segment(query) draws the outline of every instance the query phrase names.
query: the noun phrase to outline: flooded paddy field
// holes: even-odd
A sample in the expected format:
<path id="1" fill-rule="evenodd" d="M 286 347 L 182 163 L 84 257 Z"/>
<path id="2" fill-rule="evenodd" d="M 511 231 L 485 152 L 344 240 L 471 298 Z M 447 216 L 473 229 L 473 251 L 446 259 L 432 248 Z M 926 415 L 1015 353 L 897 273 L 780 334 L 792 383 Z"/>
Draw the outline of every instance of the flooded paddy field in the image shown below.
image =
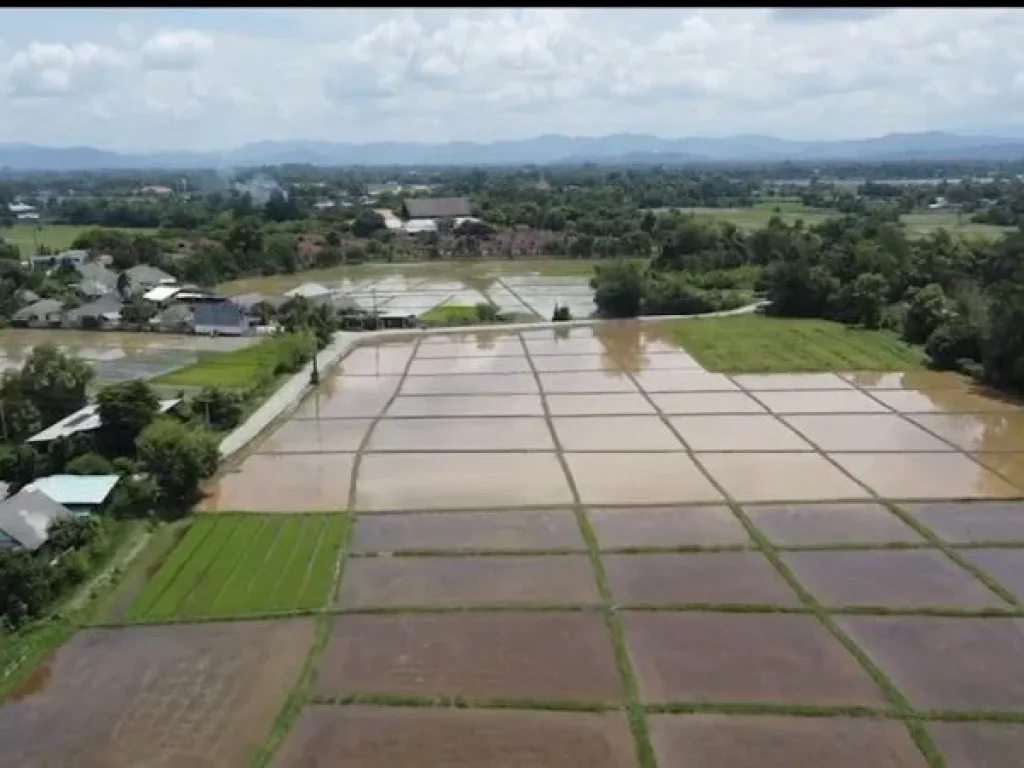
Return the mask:
<path id="1" fill-rule="evenodd" d="M 234 768 L 245 763 L 271 726 L 299 674 L 313 641 L 313 623 L 309 620 L 271 621 L 87 630 L 78 633 L 0 707 L 0 739 L 4 745 L 3 765 L 13 768 L 33 768 L 37 766 L 81 766 L 85 768 L 134 768 L 140 765 L 187 765 Z"/>
<path id="2" fill-rule="evenodd" d="M 567 261 L 563 262 L 502 262 L 389 265 L 379 265 L 308 272 L 299 275 L 244 279 L 221 286 L 226 293 L 280 293 L 306 282 L 315 282 L 332 290 L 340 297 L 347 297 L 361 309 L 389 315 L 421 315 L 433 309 L 454 306 L 474 306 L 480 303 L 490 303 L 502 313 L 529 319 L 550 320 L 556 306 L 567 306 L 575 318 L 589 318 L 596 310 L 589 282 L 593 274 L 593 263 Z"/>
<path id="3" fill-rule="evenodd" d="M 592 764 L 597 768 L 781 768 L 785 766 L 1002 768 L 1017 765 L 1024 740 L 1024 546 L 1024 409 L 954 376 L 923 371 L 754 374 L 710 372 L 653 327 L 611 324 L 595 328 L 433 336 L 359 348 L 323 379 L 323 385 L 212 484 L 200 515 L 114 628 L 86 630 L 60 653 L 108 636 L 130 642 L 139 631 L 166 633 L 187 654 L 213 655 L 201 631 L 301 625 L 310 652 L 304 674 L 289 666 L 291 703 L 274 693 L 275 725 L 243 709 L 229 725 L 214 717 L 226 746 L 243 722 L 255 740 L 246 747 L 254 765 L 287 768 L 335 765 L 339 756 L 367 768 Z M 46 691 L 82 702 L 137 673 L 132 654 L 101 659 L 108 677 L 73 676 L 51 660 L 52 688 L 26 689 L 0 709 L 0 731 L 24 764 L 59 764 L 64 742 L 52 739 L 41 754 L 35 729 L 21 729 L 26 705 L 43 724 L 68 715 Z M 125 764 L 164 759 L 159 737 L 146 747 L 97 716 L 70 733 L 93 732 L 85 754 L 105 755 L 127 743 Z M 257 681 L 211 683 L 210 701 L 255 692 Z M 206 724 L 181 717 L 170 725 L 205 735 Z M 182 665 L 181 685 L 207 691 Z"/>
<path id="4" fill-rule="evenodd" d="M 212 338 L 203 336 L 121 332 L 25 329 L 2 329 L 0 333 L 0 369 L 20 368 L 34 347 L 47 342 L 90 363 L 96 372 L 96 383 L 103 384 L 140 378 L 149 379 L 163 375 L 196 362 L 200 352 L 224 352 L 242 348 L 257 342 L 255 337 L 224 337 Z"/>

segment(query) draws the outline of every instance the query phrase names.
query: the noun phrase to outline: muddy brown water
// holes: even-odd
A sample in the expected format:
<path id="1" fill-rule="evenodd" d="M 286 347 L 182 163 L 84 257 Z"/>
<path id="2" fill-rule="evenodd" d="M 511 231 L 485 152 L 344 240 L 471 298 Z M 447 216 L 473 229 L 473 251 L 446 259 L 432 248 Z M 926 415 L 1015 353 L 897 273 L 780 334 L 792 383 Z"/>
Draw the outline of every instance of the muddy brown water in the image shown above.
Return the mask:
<path id="1" fill-rule="evenodd" d="M 924 768 L 927 764 L 904 725 L 900 722 L 834 717 L 739 716 L 712 714 L 678 715 L 655 714 L 648 717 L 652 743 L 661 768 L 791 768 L 795 766 L 827 766 L 831 768 Z M 993 765 L 980 762 L 971 765 Z"/>
<path id="2" fill-rule="evenodd" d="M 154 764 L 222 768 L 241 766 L 265 736 L 299 674 L 312 643 L 313 623 L 305 620 L 130 628 L 114 630 L 83 630 L 69 641 L 0 708 L 0 741 L 4 746 L 3 765 L 17 768 L 53 765 L 114 768 Z"/>
<path id="3" fill-rule="evenodd" d="M 625 611 L 623 617 L 627 643 L 639 683 L 641 699 L 646 703 L 680 702 L 789 703 L 884 706 L 885 699 L 867 674 L 816 617 L 809 615 L 645 612 Z"/>
<path id="4" fill-rule="evenodd" d="M 522 768 L 526 766 L 586 766 L 590 768 L 637 768 L 634 743 L 624 716 L 620 713 L 569 713 L 486 710 L 352 706 L 345 707 L 307 706 L 271 764 L 273 768 L 334 768 L 342 754 L 348 764 L 378 768 Z"/>
<path id="5" fill-rule="evenodd" d="M 1024 709 L 1024 667 L 1020 663 L 1024 648 L 1024 621 L 1017 619 L 993 619 L 909 616 L 840 616 L 835 619 L 846 633 L 865 650 L 881 669 L 918 709 L 953 710 L 986 710 L 1019 711 Z"/>
<path id="6" fill-rule="evenodd" d="M 355 693 L 539 701 L 621 702 L 624 694 L 612 652 L 611 639 L 600 612 L 503 612 L 387 615 L 347 615 L 336 618 L 315 685 L 318 695 L 335 696 Z"/>

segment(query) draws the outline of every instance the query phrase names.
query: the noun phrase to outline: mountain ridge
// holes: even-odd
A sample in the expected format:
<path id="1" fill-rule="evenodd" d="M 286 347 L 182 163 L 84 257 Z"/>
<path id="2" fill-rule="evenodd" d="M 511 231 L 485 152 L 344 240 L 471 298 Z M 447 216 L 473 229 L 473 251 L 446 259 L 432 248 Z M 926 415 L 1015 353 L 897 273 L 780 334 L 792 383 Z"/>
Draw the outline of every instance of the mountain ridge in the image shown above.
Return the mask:
<path id="1" fill-rule="evenodd" d="M 663 138 L 645 134 L 625 133 L 599 137 L 585 137 L 548 134 L 526 139 L 485 142 L 460 141 L 434 144 L 407 142 L 260 141 L 223 152 L 181 152 L 123 153 L 86 146 L 48 147 L 25 143 L 0 143 L 0 170 L 13 171 L 168 170 L 199 168 L 227 168 L 290 164 L 336 166 L 501 166 L 597 163 L 675 164 L 839 161 L 872 162 L 907 160 L 1024 160 L 1024 137 L 968 135 L 932 131 L 916 133 L 895 133 L 873 138 L 830 141 L 800 141 L 755 134 L 720 137 Z"/>

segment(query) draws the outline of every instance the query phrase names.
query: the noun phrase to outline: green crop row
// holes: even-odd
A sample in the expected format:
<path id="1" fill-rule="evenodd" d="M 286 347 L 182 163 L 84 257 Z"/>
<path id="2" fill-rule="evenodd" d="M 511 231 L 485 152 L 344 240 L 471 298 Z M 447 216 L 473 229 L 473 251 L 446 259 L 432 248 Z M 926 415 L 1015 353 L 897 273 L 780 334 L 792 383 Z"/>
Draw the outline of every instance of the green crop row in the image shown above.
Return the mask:
<path id="1" fill-rule="evenodd" d="M 142 591 L 129 612 L 130 620 L 183 620 L 315 610 L 323 607 L 332 589 L 340 548 L 346 529 L 346 518 L 335 515 L 264 516 L 204 517 L 195 523 L 179 545 Z"/>

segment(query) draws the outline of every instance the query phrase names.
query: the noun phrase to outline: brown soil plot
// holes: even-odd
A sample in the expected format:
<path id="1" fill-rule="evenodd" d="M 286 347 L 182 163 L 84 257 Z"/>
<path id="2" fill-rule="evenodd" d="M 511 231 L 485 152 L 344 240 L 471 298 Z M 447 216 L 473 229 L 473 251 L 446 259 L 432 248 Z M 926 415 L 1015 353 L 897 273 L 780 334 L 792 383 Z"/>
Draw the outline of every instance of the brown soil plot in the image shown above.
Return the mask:
<path id="1" fill-rule="evenodd" d="M 338 603 L 341 608 L 416 606 L 464 606 L 509 604 L 532 605 L 577 605 L 598 603 L 600 599 L 589 559 L 586 555 L 544 556 L 503 556 L 442 557 L 358 558 L 348 562 Z"/>
<path id="2" fill-rule="evenodd" d="M 478 709 L 310 706 L 304 711 L 271 765 L 275 768 L 335 768 L 342 754 L 347 765 L 381 768 L 524 768 L 556 768 L 574 766 L 593 768 L 633 768 L 637 765 L 632 737 L 621 713 L 565 713 Z"/>
<path id="3" fill-rule="evenodd" d="M 4 765 L 13 768 L 65 765 L 81 768 L 136 768 L 141 765 L 181 765 L 232 768 L 246 763 L 252 751 L 262 742 L 299 674 L 313 641 L 312 621 L 290 620 L 81 631 L 41 669 L 46 681 L 35 679 L 33 691 L 16 691 L 0 711 L 0 741 L 4 746 Z"/>
<path id="4" fill-rule="evenodd" d="M 674 701 L 884 705 L 884 698 L 847 650 L 811 615 L 696 613 L 651 613 L 623 612 L 626 638 L 640 685 L 641 697 L 648 704 Z"/>
<path id="5" fill-rule="evenodd" d="M 661 547 L 746 545 L 750 543 L 745 529 L 729 508 L 724 506 L 687 506 L 683 507 L 667 507 L 607 509 L 591 509 L 587 514 L 602 549 Z"/>
<path id="6" fill-rule="evenodd" d="M 916 707 L 926 709 L 961 710 L 1024 710 L 1024 667 L 1019 663 L 1024 651 L 1024 621 L 1004 618 L 969 618 L 844 616 L 835 618 L 842 627 L 870 656 Z"/>
<path id="7" fill-rule="evenodd" d="M 709 714 L 705 715 L 649 715 L 652 742 L 661 768 L 793 768 L 797 767 L 846 768 L 923 768 L 927 765 L 904 726 L 900 722 L 833 717 L 828 718 L 765 716 L 735 716 Z"/>
<path id="8" fill-rule="evenodd" d="M 794 572 L 797 578 L 823 605 L 836 607 L 873 606 L 916 608 L 925 607 L 995 608 L 1010 607 L 970 573 L 939 552 L 926 550 L 880 550 L 855 552 L 787 552 L 781 556 Z"/>
<path id="9" fill-rule="evenodd" d="M 621 701 L 623 693 L 612 653 L 610 637 L 602 617 L 598 613 L 519 612 L 466 614 L 348 615 L 337 618 L 322 662 L 316 688 L 320 695 L 331 696 L 358 693 L 482 699 Z"/>
<path id="10" fill-rule="evenodd" d="M 1011 502 L 936 502 L 921 504 L 906 504 L 900 505 L 927 527 L 931 528 L 940 538 L 954 544 L 980 542 L 1024 541 L 1024 504 Z"/>
<path id="11" fill-rule="evenodd" d="M 927 728 L 943 755 L 947 768 L 1018 768 L 1021 764 L 1021 757 L 1024 753 L 1024 725 L 1017 723 L 930 723 Z"/>
<path id="12" fill-rule="evenodd" d="M 779 574 L 760 553 L 752 552 L 621 555 L 606 555 L 602 558 L 613 598 L 617 603 L 625 605 L 702 603 L 709 604 L 741 603 L 798 606 L 800 601 Z"/>
<path id="13" fill-rule="evenodd" d="M 752 522 L 769 540 L 778 545 L 873 544 L 915 542 L 922 543 L 923 538 L 885 507 L 874 504 L 849 503 L 845 504 L 814 504 L 759 506 L 748 506 L 744 510 Z"/>
<path id="14" fill-rule="evenodd" d="M 491 551 L 524 551 L 552 549 L 568 549 L 584 551 L 585 547 L 572 510 L 562 510 L 482 513 L 474 512 L 364 516 L 358 517 L 350 551 L 360 553 L 444 550 L 484 552 Z"/>

